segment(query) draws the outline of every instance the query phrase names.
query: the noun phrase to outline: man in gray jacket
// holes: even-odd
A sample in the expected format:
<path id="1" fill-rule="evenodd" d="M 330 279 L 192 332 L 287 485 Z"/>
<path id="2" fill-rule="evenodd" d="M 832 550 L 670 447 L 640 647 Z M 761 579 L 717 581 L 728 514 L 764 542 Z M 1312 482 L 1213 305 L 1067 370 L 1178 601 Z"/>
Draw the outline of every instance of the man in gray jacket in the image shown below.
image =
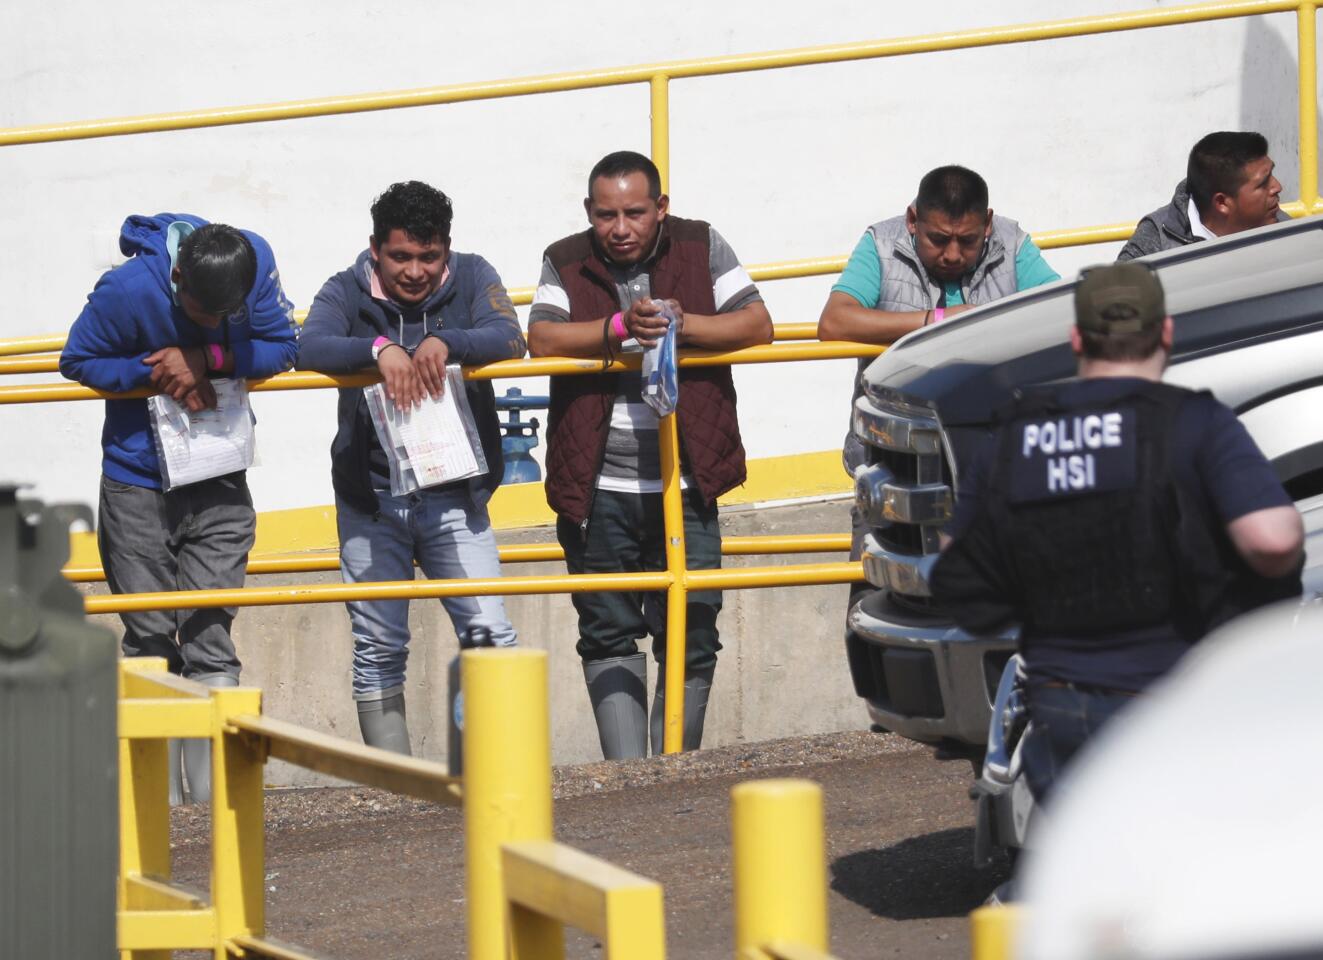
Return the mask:
<path id="1" fill-rule="evenodd" d="M 1030 237 L 1015 221 L 992 213 L 986 181 L 977 172 L 952 164 L 931 170 L 921 179 L 915 199 L 904 214 L 880 221 L 866 229 L 829 296 L 818 323 L 818 339 L 887 344 L 914 330 L 957 313 L 1061 278 L 1046 262 Z M 864 446 L 847 431 L 843 453 L 844 468 L 851 474 L 865 461 Z M 860 559 L 866 526 L 856 509 L 852 509 L 852 559 Z M 852 404 L 862 394 L 861 378 L 856 375 Z M 872 360 L 859 361 L 859 375 Z M 868 586 L 856 585 L 852 598 Z"/>
<path id="2" fill-rule="evenodd" d="M 1207 134 L 1192 149 L 1187 163 L 1187 177 L 1178 184 L 1171 203 L 1145 216 L 1117 258 L 1124 261 L 1208 239 L 1212 239 L 1288 219 L 1278 206 L 1282 186 L 1273 174 L 1274 167 L 1265 138 L 1256 132 L 1220 132 Z"/>

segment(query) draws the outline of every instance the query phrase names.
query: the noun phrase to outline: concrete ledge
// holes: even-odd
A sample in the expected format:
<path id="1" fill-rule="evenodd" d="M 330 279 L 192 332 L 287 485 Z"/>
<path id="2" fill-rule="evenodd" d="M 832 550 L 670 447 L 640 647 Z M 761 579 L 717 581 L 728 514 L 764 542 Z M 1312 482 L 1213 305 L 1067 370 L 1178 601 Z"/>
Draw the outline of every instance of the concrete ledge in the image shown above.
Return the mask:
<path id="1" fill-rule="evenodd" d="M 853 691 L 845 658 L 843 637 L 847 585 L 727 591 L 719 623 L 723 646 L 706 724 L 706 747 L 860 728 L 868 723 L 865 709 Z M 340 604 L 242 609 L 235 623 L 234 639 L 244 666 L 243 682 L 263 688 L 265 714 L 358 742 L 359 731 L 349 683 L 352 647 L 347 614 Z M 551 651 L 552 758 L 557 765 L 601 759 L 575 646 L 577 638 L 576 616 L 568 595 L 507 598 L 507 608 L 524 644 Z M 457 652 L 457 640 L 439 601 L 414 601 L 409 615 L 412 634 L 406 693 L 414 755 L 433 760 L 446 759 L 447 666 Z M 840 500 L 764 508 L 723 509 L 722 528 L 726 536 L 848 531 L 848 502 Z M 267 780 L 273 786 L 326 785 L 331 779 L 277 761 L 268 765 Z M 846 559 L 841 554 L 726 557 L 727 566 L 776 565 Z M 336 573 L 249 578 L 252 584 L 339 582 Z M 553 530 L 541 527 L 501 532 L 502 543 L 554 540 Z M 524 573 L 563 573 L 563 564 L 523 564 L 506 568 Z M 92 617 L 120 633 L 117 616 Z M 104 584 L 96 584 L 89 592 L 104 593 Z"/>

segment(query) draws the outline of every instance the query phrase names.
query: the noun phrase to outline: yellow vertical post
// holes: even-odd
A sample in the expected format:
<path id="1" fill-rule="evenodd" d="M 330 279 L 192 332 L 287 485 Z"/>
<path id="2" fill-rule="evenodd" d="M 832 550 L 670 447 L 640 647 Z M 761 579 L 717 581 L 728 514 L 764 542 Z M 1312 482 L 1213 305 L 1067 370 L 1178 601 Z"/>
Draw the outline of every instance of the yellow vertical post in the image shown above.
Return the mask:
<path id="1" fill-rule="evenodd" d="M 171 870 L 169 840 L 168 767 L 168 741 L 164 739 L 121 739 L 119 743 L 119 792 L 120 828 L 119 910 L 127 909 L 127 877 L 131 874 L 169 878 Z M 164 658 L 131 658 L 120 661 L 118 698 L 124 700 L 124 678 L 126 673 L 166 673 L 167 667 Z M 123 951 L 126 960 L 169 960 L 170 951 Z"/>
<path id="2" fill-rule="evenodd" d="M 1318 179 L 1317 71 L 1317 54 L 1316 3 L 1302 2 L 1297 11 L 1298 50 L 1300 199 L 1307 215 L 1314 213 L 1319 200 Z"/>
<path id="3" fill-rule="evenodd" d="M 510 942 L 508 960 L 565 960 L 563 927 L 558 921 L 512 902 L 509 906 L 508 918 Z"/>
<path id="4" fill-rule="evenodd" d="M 827 894 L 822 790 L 815 782 L 797 779 L 776 779 L 743 783 L 732 788 L 732 843 L 736 958 L 760 956 L 760 947 L 774 942 L 794 945 L 824 952 L 828 949 Z"/>
<path id="5" fill-rule="evenodd" d="M 663 747 L 666 754 L 681 752 L 683 742 L 683 721 L 686 637 L 687 590 L 683 508 L 680 487 L 680 461 L 676 417 L 671 415 L 661 419 L 659 433 L 663 490 L 663 511 L 667 566 L 673 580 L 667 592 L 667 629 L 664 685 L 665 704 Z M 669 78 L 664 74 L 655 74 L 650 82 L 652 158 L 659 170 L 663 194 L 669 191 Z"/>
<path id="6" fill-rule="evenodd" d="M 672 579 L 667 591 L 667 623 L 665 673 L 664 679 L 665 699 L 663 738 L 664 753 L 671 754 L 681 752 L 683 744 L 683 719 L 685 688 L 685 666 L 687 642 L 687 568 L 683 508 L 680 484 L 680 464 L 677 416 L 672 414 L 660 419 L 659 436 L 661 458 L 662 498 L 667 567 Z"/>
<path id="7" fill-rule="evenodd" d="M 228 718 L 261 714 L 261 690 L 253 688 L 211 689 L 210 696 L 213 709 L 211 830 L 212 834 L 211 897 L 216 916 L 217 942 L 214 951 L 215 960 L 227 960 L 226 940 L 241 935 L 261 936 L 264 932 L 264 852 L 263 775 L 266 753 L 262 744 L 249 736 L 224 732 Z"/>
<path id="8" fill-rule="evenodd" d="M 501 862 L 501 845 L 513 841 L 551 841 L 552 815 L 547 652 L 521 648 L 465 650 L 461 659 L 461 681 L 465 696 L 465 720 L 463 733 L 465 838 L 468 897 L 468 957 L 472 960 L 507 960 L 507 932 Z M 559 926 L 546 921 L 541 942 L 564 936 Z M 520 917 L 521 923 L 537 923 L 535 919 Z"/>
<path id="9" fill-rule="evenodd" d="M 664 74 L 656 74 L 650 80 L 650 93 L 651 141 L 652 160 L 659 169 L 662 193 L 669 193 L 669 77 Z"/>
<path id="10" fill-rule="evenodd" d="M 970 913 L 971 960 L 1011 960 L 1013 955 L 1014 937 L 1020 918 L 1020 908 L 1013 906 L 982 906 Z"/>

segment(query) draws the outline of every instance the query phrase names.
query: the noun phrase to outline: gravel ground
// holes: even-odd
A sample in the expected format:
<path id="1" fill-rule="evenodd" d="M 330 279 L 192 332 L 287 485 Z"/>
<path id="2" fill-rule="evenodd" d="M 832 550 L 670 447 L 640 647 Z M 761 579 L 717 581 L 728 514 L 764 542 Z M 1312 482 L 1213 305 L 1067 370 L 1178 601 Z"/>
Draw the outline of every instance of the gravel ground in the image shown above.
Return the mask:
<path id="1" fill-rule="evenodd" d="M 902 738 L 861 731 L 770 741 L 754 745 L 726 747 L 631 761 L 604 761 L 553 768 L 553 799 L 558 800 L 669 783 L 699 781 L 726 776 L 755 777 L 771 769 L 779 775 L 794 776 L 794 768 L 843 760 L 857 760 L 925 749 Z M 276 789 L 266 792 L 265 820 L 268 836 L 299 828 L 369 821 L 385 816 L 405 816 L 443 809 L 435 804 L 365 787 Z M 209 843 L 209 815 L 204 807 L 186 806 L 172 808 L 172 848 L 182 850 Z"/>
<path id="2" fill-rule="evenodd" d="M 801 776 L 822 783 L 826 799 L 832 947 L 842 959 L 900 955 L 921 960 L 963 960 L 968 956 L 967 915 L 1005 875 L 1004 870 L 976 871 L 972 868 L 972 805 L 968 798 L 969 764 L 936 760 L 930 750 L 894 736 L 855 732 L 712 749 L 679 756 L 558 768 L 553 772 L 557 839 L 661 882 L 665 891 L 669 955 L 686 960 L 729 958 L 731 949 L 728 805 L 731 785 L 769 776 Z M 274 791 L 266 795 L 268 933 L 336 958 L 465 957 L 462 811 L 359 787 Z M 208 869 L 208 816 L 187 806 L 171 812 L 177 879 L 205 888 Z M 566 956 L 600 957 L 600 951 L 590 938 L 570 933 Z"/>

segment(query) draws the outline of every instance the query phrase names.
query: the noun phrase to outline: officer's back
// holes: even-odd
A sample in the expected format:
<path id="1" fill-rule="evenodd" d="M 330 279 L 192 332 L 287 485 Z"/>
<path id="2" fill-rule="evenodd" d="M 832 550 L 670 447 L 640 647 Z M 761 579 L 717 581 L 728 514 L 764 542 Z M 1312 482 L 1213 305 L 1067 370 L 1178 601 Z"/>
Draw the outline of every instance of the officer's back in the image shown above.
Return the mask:
<path id="1" fill-rule="evenodd" d="M 1020 623 L 1032 733 L 1022 753 L 1030 784 L 1040 801 L 1063 766 L 1096 729 L 1171 666 L 1218 621 L 1277 597 L 1298 595 L 1303 536 L 1300 518 L 1272 469 L 1233 413 L 1211 396 L 1160 383 L 1171 349 L 1173 328 L 1158 277 L 1142 264 L 1128 263 L 1086 271 L 1076 289 L 1076 321 L 1070 340 L 1080 363 L 1077 380 L 1028 391 L 1000 418 L 995 436 L 962 483 L 951 545 L 933 572 L 933 593 L 963 627 L 979 634 Z"/>

